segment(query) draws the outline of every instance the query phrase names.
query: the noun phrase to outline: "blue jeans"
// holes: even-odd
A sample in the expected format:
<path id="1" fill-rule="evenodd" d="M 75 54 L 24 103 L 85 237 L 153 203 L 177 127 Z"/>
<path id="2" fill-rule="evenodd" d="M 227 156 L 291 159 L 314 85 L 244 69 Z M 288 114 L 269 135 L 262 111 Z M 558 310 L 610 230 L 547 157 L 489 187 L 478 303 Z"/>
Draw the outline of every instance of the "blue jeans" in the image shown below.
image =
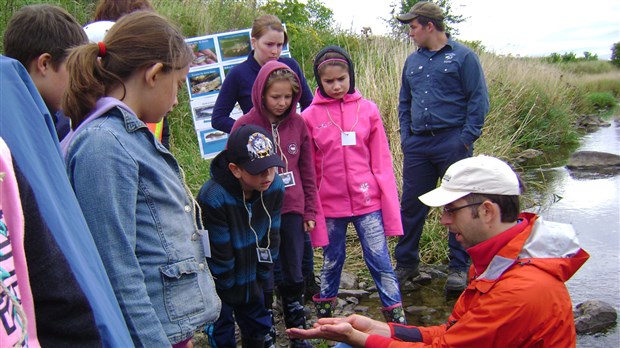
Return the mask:
<path id="1" fill-rule="evenodd" d="M 461 128 L 455 128 L 432 135 L 411 135 L 402 143 L 403 157 L 403 181 L 401 205 L 401 212 L 404 234 L 399 240 L 394 255 L 398 267 L 412 268 L 419 264 L 419 244 L 429 207 L 421 202 L 418 197 L 436 188 L 438 182 L 450 165 L 464 158 L 471 157 L 473 150 L 473 144 L 467 151 L 460 137 Z M 469 256 L 463 248 L 456 240 L 454 234 L 449 233 L 449 268 L 456 270 L 467 270 L 469 265 Z"/>
<path id="2" fill-rule="evenodd" d="M 364 259 L 378 290 L 379 296 L 383 306 L 387 307 L 401 303 L 401 296 L 398 283 L 392 266 L 387 245 L 381 211 L 380 210 L 363 215 L 341 218 L 326 218 L 327 230 L 330 243 L 323 248 L 324 260 L 321 275 L 321 298 L 331 298 L 337 296 L 343 266 L 346 255 L 346 233 L 348 224 L 353 223 L 362 246 Z"/>

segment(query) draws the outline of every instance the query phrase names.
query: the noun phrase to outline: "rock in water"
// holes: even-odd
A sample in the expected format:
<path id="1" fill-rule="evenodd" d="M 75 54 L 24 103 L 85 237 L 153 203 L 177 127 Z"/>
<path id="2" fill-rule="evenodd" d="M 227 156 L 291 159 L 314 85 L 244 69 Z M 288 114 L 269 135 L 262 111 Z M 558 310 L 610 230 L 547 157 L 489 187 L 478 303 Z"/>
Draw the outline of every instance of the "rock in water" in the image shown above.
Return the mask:
<path id="1" fill-rule="evenodd" d="M 620 170 L 620 155 L 610 153 L 591 151 L 579 151 L 572 154 L 566 167 L 572 170 L 612 170 L 610 169 Z"/>
<path id="2" fill-rule="evenodd" d="M 589 300 L 577 305 L 574 313 L 576 330 L 578 334 L 589 334 L 601 332 L 616 325 L 617 313 L 614 307 L 609 304 L 602 301 L 594 300 Z"/>

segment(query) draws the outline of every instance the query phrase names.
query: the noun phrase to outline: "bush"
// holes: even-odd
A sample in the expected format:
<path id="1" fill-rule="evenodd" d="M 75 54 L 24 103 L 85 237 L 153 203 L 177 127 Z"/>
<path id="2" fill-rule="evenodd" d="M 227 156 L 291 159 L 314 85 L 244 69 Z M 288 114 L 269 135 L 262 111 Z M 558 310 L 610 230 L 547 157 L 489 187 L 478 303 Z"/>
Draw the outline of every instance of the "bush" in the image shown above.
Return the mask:
<path id="1" fill-rule="evenodd" d="M 586 103 L 591 109 L 596 111 L 601 110 L 607 110 L 615 107 L 617 102 L 615 97 L 611 93 L 607 92 L 593 92 L 586 94 L 585 99 L 586 99 Z"/>

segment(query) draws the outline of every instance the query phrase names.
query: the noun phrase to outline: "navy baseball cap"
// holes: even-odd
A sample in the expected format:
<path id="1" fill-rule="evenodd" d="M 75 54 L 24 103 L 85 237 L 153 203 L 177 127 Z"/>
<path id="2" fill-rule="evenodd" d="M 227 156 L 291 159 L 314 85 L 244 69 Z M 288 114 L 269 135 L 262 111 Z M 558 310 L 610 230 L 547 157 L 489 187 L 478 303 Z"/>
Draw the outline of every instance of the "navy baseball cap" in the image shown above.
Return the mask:
<path id="1" fill-rule="evenodd" d="M 263 128 L 255 125 L 245 124 L 234 130 L 230 135 L 227 144 L 227 155 L 229 162 L 236 164 L 252 175 L 256 175 L 272 167 L 285 167 L 284 163 L 280 157 L 276 152 L 273 140 L 270 134 Z"/>

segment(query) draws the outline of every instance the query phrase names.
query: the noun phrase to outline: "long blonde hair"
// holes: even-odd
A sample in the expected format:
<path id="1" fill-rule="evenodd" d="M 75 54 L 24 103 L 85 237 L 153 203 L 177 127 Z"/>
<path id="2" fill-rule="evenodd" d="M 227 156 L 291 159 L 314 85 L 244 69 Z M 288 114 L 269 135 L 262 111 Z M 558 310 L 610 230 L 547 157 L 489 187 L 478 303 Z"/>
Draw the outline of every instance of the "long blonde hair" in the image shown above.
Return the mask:
<path id="1" fill-rule="evenodd" d="M 151 66 L 157 63 L 162 63 L 164 67 L 163 72 L 181 69 L 185 68 L 192 60 L 193 54 L 179 30 L 175 27 L 164 17 L 152 11 L 137 11 L 122 17 L 113 25 L 105 37 L 103 43 L 93 43 L 80 46 L 74 49 L 67 59 L 67 67 L 70 77 L 69 85 L 62 102 L 62 107 L 65 114 L 71 118 L 71 129 L 76 129 L 92 110 L 97 100 L 104 96 L 114 87 L 120 85 L 126 93 L 125 81 L 137 70 Z"/>

